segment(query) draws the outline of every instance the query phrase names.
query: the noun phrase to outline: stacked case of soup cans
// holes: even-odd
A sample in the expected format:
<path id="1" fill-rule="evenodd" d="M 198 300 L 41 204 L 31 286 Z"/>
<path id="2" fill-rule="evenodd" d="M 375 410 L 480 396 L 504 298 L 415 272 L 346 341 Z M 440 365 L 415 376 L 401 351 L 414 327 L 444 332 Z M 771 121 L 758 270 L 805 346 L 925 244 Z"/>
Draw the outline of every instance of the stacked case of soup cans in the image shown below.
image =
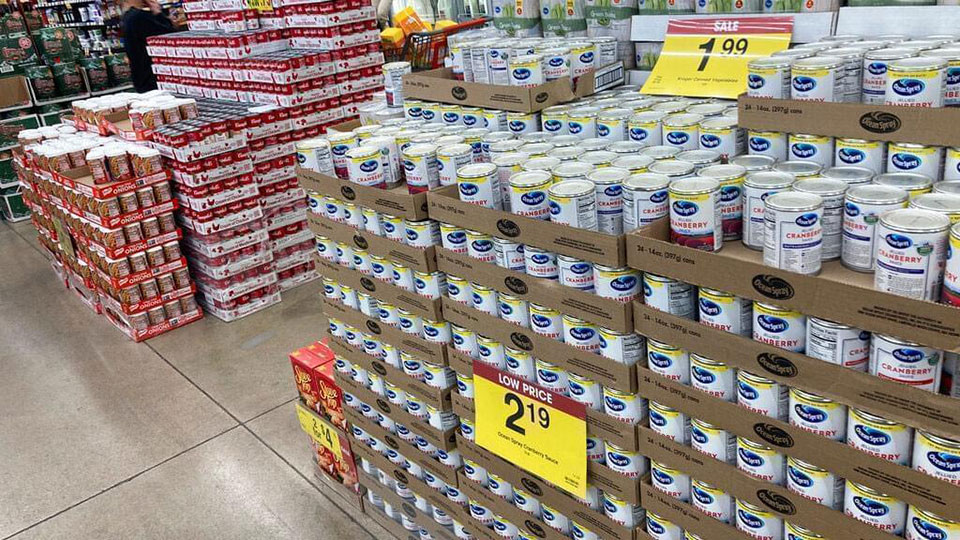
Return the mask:
<path id="1" fill-rule="evenodd" d="M 176 225 L 173 212 L 179 207 L 171 188 L 169 171 L 158 152 L 142 145 L 102 137 L 95 133 L 79 132 L 72 126 L 63 125 L 23 131 L 19 134 L 22 152 L 17 158 L 18 171 L 40 240 L 63 268 L 68 286 L 96 311 L 105 314 L 114 326 L 136 341 L 141 341 L 201 318 L 202 314 L 194 296 L 195 289 L 180 245 L 181 231 Z"/>
<path id="2" fill-rule="evenodd" d="M 799 376 L 789 384 L 788 363 L 747 371 L 740 358 L 709 358 L 696 350 L 704 344 L 690 338 L 683 346 L 647 337 L 646 368 L 666 384 L 689 386 L 702 404 L 730 402 L 769 419 L 770 430 L 807 432 L 823 439 L 823 453 L 852 448 L 857 459 L 888 473 L 849 478 L 798 457 L 788 446 L 771 447 L 769 433 L 734 433 L 720 420 L 714 425 L 683 410 L 684 399 L 673 400 L 680 409 L 649 401 L 649 429 L 658 435 L 733 466 L 761 484 L 774 484 L 877 529 L 878 534 L 915 539 L 960 535 L 957 512 L 936 502 L 957 495 L 960 432 L 929 422 L 926 413 L 905 413 L 917 423 L 882 416 L 871 405 L 885 411 L 901 409 L 878 395 L 901 396 L 903 409 L 918 402 L 955 415 L 957 353 L 918 343 L 912 321 L 901 319 L 896 333 L 871 332 L 843 321 L 809 315 L 761 298 L 789 298 L 774 277 L 758 275 L 755 289 L 769 292 L 752 299 L 675 279 L 675 266 L 640 256 L 628 260 L 642 271 L 644 315 L 655 318 L 658 311 L 727 333 L 731 344 L 748 340 L 764 344 L 773 363 L 781 349 L 837 366 L 837 377 L 855 377 L 877 385 L 877 397 L 836 398 L 838 389 L 818 386 Z M 806 276 L 840 272 L 857 282 L 854 272 L 873 273 L 873 289 L 889 295 L 889 306 L 898 305 L 897 297 L 956 305 L 952 246 L 960 236 L 960 187 L 943 162 L 953 149 L 837 138 L 823 134 L 770 133 L 748 130 L 747 153 L 664 184 L 659 217 L 669 221 L 669 241 L 680 246 L 713 252 L 756 250 L 756 263 Z M 751 63 L 748 94 L 769 97 L 837 101 L 866 101 L 879 88 L 880 101 L 890 105 L 947 106 L 952 37 L 910 41 L 898 36 L 867 38 L 837 36 L 826 42 L 802 46 Z M 785 507 L 736 499 L 708 477 L 699 478 L 651 459 L 651 486 L 754 538 L 823 538 L 822 528 L 794 523 Z M 665 515 L 649 520 L 646 530 L 656 538 L 676 538 L 684 532 Z M 908 479 L 925 487 L 900 497 L 888 494 Z M 870 69 L 887 73 L 887 86 L 866 83 Z M 655 324 L 635 320 L 637 332 L 651 331 Z M 939 86 L 942 91 L 923 98 L 918 90 Z M 695 323 L 676 322 L 687 331 L 697 332 Z M 703 270 L 724 265 L 722 256 Z M 879 58 L 900 62 L 879 67 Z M 683 249 L 673 255 L 683 262 Z"/>

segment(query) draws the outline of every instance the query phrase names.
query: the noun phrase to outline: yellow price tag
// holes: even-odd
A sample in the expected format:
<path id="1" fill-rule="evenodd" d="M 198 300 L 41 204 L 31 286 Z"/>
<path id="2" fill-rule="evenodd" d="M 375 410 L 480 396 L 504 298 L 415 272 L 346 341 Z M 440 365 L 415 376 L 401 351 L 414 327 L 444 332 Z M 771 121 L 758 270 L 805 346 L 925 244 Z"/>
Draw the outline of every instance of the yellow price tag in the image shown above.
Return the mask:
<path id="1" fill-rule="evenodd" d="M 272 0 L 246 0 L 247 7 L 250 9 L 260 11 L 273 11 Z"/>
<path id="2" fill-rule="evenodd" d="M 774 52 L 789 48 L 793 24 L 792 17 L 765 17 L 761 18 L 703 18 L 670 20 L 661 54 L 650 76 L 642 88 L 643 93 L 703 97 L 735 98 L 747 89 L 747 64 L 754 59 L 768 56 Z"/>
<path id="3" fill-rule="evenodd" d="M 339 434 L 335 428 L 322 418 L 299 403 L 296 406 L 298 419 L 303 430 L 308 434 L 320 445 L 330 450 L 338 459 L 342 459 L 342 452 L 340 444 Z"/>
<path id="4" fill-rule="evenodd" d="M 480 362 L 475 362 L 474 369 L 476 443 L 512 463 L 581 498 L 585 498 L 587 485 L 586 434 L 585 405 Z"/>

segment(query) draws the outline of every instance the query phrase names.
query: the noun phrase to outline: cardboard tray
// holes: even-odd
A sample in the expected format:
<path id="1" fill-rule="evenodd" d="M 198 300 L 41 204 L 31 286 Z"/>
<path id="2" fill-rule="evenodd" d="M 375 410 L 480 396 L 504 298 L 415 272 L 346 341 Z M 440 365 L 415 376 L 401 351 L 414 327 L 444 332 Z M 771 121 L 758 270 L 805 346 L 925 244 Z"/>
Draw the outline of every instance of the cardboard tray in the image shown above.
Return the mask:
<path id="1" fill-rule="evenodd" d="M 660 376 L 646 369 L 640 369 L 640 393 L 649 399 L 684 412 L 691 417 L 700 419 L 732 433 L 769 446 L 776 450 L 833 472 L 838 476 L 872 488 L 951 520 L 960 520 L 960 487 L 903 466 L 871 456 L 843 443 L 833 441 L 778 420 L 748 410 L 733 403 L 718 399 L 692 388 Z"/>
<path id="2" fill-rule="evenodd" d="M 568 540 L 569 537 L 548 526 L 544 522 L 514 505 L 512 500 L 507 500 L 498 496 L 486 488 L 466 477 L 462 470 L 459 474 L 459 488 L 469 499 L 485 507 L 493 514 L 498 515 L 514 524 L 523 534 L 543 540 Z M 497 538 L 493 530 L 489 530 L 493 539 Z M 477 525 L 471 529 L 479 529 L 483 527 Z M 471 525 L 476 523 L 471 517 Z"/>
<path id="3" fill-rule="evenodd" d="M 520 272 L 481 262 L 466 255 L 458 254 L 442 248 L 436 250 L 438 268 L 442 271 L 517 297 L 526 301 L 536 303 L 619 332 L 633 332 L 632 314 L 628 303 L 598 296 L 591 292 L 582 291 L 561 285 L 555 280 L 540 279 Z"/>
<path id="4" fill-rule="evenodd" d="M 893 335 L 940 349 L 960 351 L 960 310 L 950 306 L 898 296 L 878 291 L 873 288 L 873 275 L 854 272 L 843 267 L 839 261 L 826 262 L 819 276 L 806 276 L 763 265 L 761 252 L 748 249 L 738 242 L 727 243 L 720 252 L 707 252 L 672 244 L 669 240 L 669 219 L 665 217 L 640 230 L 626 235 L 628 264 L 632 267 L 702 286 L 714 288 L 757 301 L 768 302 L 806 314 L 852 325 L 865 330 Z"/>
<path id="5" fill-rule="evenodd" d="M 429 214 L 432 219 L 514 241 L 580 259 L 615 267 L 622 267 L 626 260 L 623 237 L 575 228 L 546 221 L 516 215 L 499 210 L 485 208 L 459 200 L 457 186 L 453 185 L 428 192 Z"/>
<path id="6" fill-rule="evenodd" d="M 390 448 L 398 452 L 408 459 L 420 465 L 438 478 L 453 486 L 457 486 L 457 479 L 456 470 L 442 464 L 419 450 L 413 445 L 403 440 L 396 435 L 384 429 L 374 422 L 364 417 L 359 410 L 348 407 L 344 407 L 345 418 L 352 424 L 359 427 L 372 436 L 382 441 Z M 369 457 L 363 453 L 378 455 L 365 445 L 357 444 L 353 446 L 355 457 Z M 393 465 L 399 469 L 403 470 L 401 466 Z"/>
<path id="7" fill-rule="evenodd" d="M 362 486 L 380 496 L 385 501 L 408 517 L 423 529 L 428 531 L 432 537 L 441 540 L 456 540 L 455 534 L 435 521 L 432 516 L 417 509 L 413 503 L 400 497 L 394 490 L 389 489 L 373 477 L 359 469 L 358 476 Z M 404 529 L 401 525 L 390 520 L 398 529 L 394 534 L 399 534 L 402 530 L 405 534 L 398 538 L 405 538 L 411 536 L 419 540 L 420 536 Z M 411 486 L 407 486 L 425 498 L 425 493 L 415 490 Z M 430 488 L 423 484 L 427 490 L 435 491 Z M 385 519 L 389 519 L 381 512 Z M 386 463 L 391 463 L 385 459 Z"/>
<path id="8" fill-rule="evenodd" d="M 397 405 L 391 403 L 384 397 L 357 383 L 347 375 L 337 372 L 335 378 L 343 390 L 351 393 L 361 401 L 368 404 L 377 411 L 397 422 L 406 426 L 442 450 L 448 451 L 456 448 L 456 439 L 455 434 L 457 427 L 453 427 L 442 431 L 435 428 L 426 421 L 410 414 Z"/>
<path id="9" fill-rule="evenodd" d="M 801 133 L 894 142 L 908 141 L 919 144 L 942 146 L 955 146 L 957 142 L 956 127 L 960 121 L 960 110 L 953 108 L 930 108 L 849 103 L 835 103 L 749 97 L 742 93 L 738 99 L 738 123 L 740 127 L 755 130 Z"/>
<path id="10" fill-rule="evenodd" d="M 618 540 L 633 540 L 637 537 L 634 530 L 626 528 L 607 517 L 602 510 L 594 510 L 583 504 L 561 489 L 495 455 L 491 452 L 458 436 L 458 447 L 462 456 L 475 462 L 489 472 L 493 472 L 514 486 L 522 489 L 534 497 L 603 537 Z"/>
<path id="11" fill-rule="evenodd" d="M 351 346 L 339 338 L 330 335 L 329 343 L 332 350 L 340 357 L 355 363 L 395 384 L 405 391 L 414 394 L 428 404 L 441 410 L 452 410 L 451 394 L 455 392 L 453 388 L 441 389 L 429 386 L 422 381 L 416 379 L 382 361 L 367 354 L 363 351 Z"/>
<path id="12" fill-rule="evenodd" d="M 417 221 L 429 218 L 427 212 L 426 193 L 410 194 L 405 184 L 391 189 L 382 189 L 359 185 L 346 180 L 298 167 L 297 176 L 301 187 L 308 191 L 330 196 L 376 210 L 378 212 Z"/>
<path id="13" fill-rule="evenodd" d="M 419 534 L 404 529 L 401 524 L 391 519 L 380 509 L 366 501 L 363 508 L 363 513 L 389 533 L 390 537 L 399 540 L 420 540 Z M 362 483 L 361 487 L 366 488 Z M 363 476 L 360 480 L 363 481 Z"/>
<path id="14" fill-rule="evenodd" d="M 584 97 L 623 83 L 625 74 L 622 62 L 618 61 L 581 76 L 572 87 L 570 77 L 563 77 L 531 88 L 468 82 L 455 79 L 451 68 L 443 68 L 403 75 L 403 92 L 406 97 L 428 101 L 498 109 L 526 113 L 538 111 L 550 106 L 569 102 L 578 97 Z"/>
<path id="15" fill-rule="evenodd" d="M 636 426 L 621 422 L 599 411 L 587 407 L 586 414 L 588 435 L 608 441 L 623 449 L 638 450 L 638 436 Z M 454 349 L 448 349 L 448 356 L 450 365 L 454 370 L 463 375 L 472 375 L 472 359 L 463 353 Z M 459 416 L 474 419 L 474 405 L 473 400 L 462 396 L 455 391 L 451 396 L 454 411 Z M 641 419 L 640 425 L 646 423 Z M 625 488 L 628 492 L 631 488 Z"/>
<path id="16" fill-rule="evenodd" d="M 685 503 L 660 491 L 648 484 L 643 484 L 642 489 L 642 495 L 644 502 L 644 507 L 648 512 L 652 512 L 669 521 L 687 531 L 697 534 L 700 538 L 706 539 L 751 540 L 751 537 L 736 529 L 734 525 L 721 522 L 701 512 L 689 503 Z"/>
<path id="17" fill-rule="evenodd" d="M 317 267 L 320 273 L 325 277 L 334 279 L 340 283 L 351 287 L 358 291 L 372 295 L 381 301 L 385 301 L 400 308 L 432 321 L 443 321 L 440 298 L 432 300 L 415 292 L 405 290 L 369 275 L 362 274 L 358 271 L 343 267 L 322 258 L 317 254 L 316 259 L 318 263 Z"/>
<path id="18" fill-rule="evenodd" d="M 609 358 L 573 347 L 557 340 L 537 334 L 531 330 L 490 315 L 445 297 L 442 300 L 445 319 L 453 324 L 473 330 L 510 347 L 526 351 L 535 357 L 549 361 L 577 374 L 592 379 L 599 384 L 626 392 L 636 393 L 636 382 L 633 378 L 636 372 L 636 367 L 618 363 Z"/>
<path id="19" fill-rule="evenodd" d="M 955 439 L 960 429 L 960 401 L 948 396 L 936 394 L 833 364 L 801 354 L 791 352 L 738 335 L 709 327 L 695 321 L 675 316 L 636 302 L 634 306 L 635 331 L 645 336 L 738 368 L 773 379 L 785 384 L 822 395 L 851 406 Z"/>
<path id="20" fill-rule="evenodd" d="M 686 473 L 692 478 L 703 479 L 734 498 L 743 500 L 774 513 L 784 520 L 804 527 L 820 534 L 826 538 L 848 538 L 852 540 L 892 540 L 897 537 L 846 515 L 840 510 L 836 510 L 790 492 L 787 488 L 757 480 L 738 470 L 736 466 L 709 457 L 688 446 L 683 445 L 660 435 L 648 428 L 641 428 L 641 453 L 658 462 Z"/>
<path id="21" fill-rule="evenodd" d="M 415 335 L 404 333 L 400 329 L 366 316 L 360 311 L 347 307 L 336 301 L 323 297 L 321 292 L 321 298 L 324 312 L 327 316 L 336 318 L 365 332 L 371 333 L 402 350 L 429 362 L 440 365 L 447 365 L 446 345 L 427 341 Z"/>
<path id="22" fill-rule="evenodd" d="M 409 267 L 413 270 L 423 272 L 432 272 L 437 270 L 435 247 L 431 246 L 423 249 L 408 246 L 399 242 L 332 221 L 312 212 L 308 212 L 307 216 L 309 229 L 316 235 L 325 236 L 336 242 L 341 242 L 366 251 L 370 254 L 390 259 Z"/>

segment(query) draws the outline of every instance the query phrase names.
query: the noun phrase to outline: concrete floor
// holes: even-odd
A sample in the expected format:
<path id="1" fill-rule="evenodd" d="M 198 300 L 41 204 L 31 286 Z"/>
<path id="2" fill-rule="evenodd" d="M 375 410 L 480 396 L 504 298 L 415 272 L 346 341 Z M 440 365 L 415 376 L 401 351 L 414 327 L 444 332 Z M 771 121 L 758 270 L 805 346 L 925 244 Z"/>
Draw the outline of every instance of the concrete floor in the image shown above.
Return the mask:
<path id="1" fill-rule="evenodd" d="M 53 272 L 37 244 L 32 226 L 28 223 L 0 224 L 0 521 L 0 539 L 102 538 L 301 538 L 349 540 L 389 537 L 387 532 L 364 516 L 341 511 L 342 500 L 314 480 L 310 449 L 294 413 L 295 390 L 286 353 L 319 338 L 323 322 L 316 296 L 318 281 L 285 294 L 282 304 L 229 325 L 210 317 L 142 344 L 134 344 L 56 283 Z"/>

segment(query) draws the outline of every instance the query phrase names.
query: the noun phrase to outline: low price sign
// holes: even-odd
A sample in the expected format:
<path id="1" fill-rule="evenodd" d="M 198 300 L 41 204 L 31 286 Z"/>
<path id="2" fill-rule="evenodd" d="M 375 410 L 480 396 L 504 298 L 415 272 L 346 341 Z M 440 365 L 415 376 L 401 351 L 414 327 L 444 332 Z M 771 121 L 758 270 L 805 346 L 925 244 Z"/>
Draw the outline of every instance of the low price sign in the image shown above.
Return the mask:
<path id="1" fill-rule="evenodd" d="M 586 497 L 587 479 L 585 405 L 480 362 L 474 362 L 476 437 L 477 444 L 522 468 L 581 498 Z"/>
<path id="2" fill-rule="evenodd" d="M 777 51 L 789 48 L 793 26 L 793 17 L 774 17 L 752 18 L 702 18 L 669 20 L 663 48 L 653 71 L 642 89 L 643 93 L 703 97 L 735 98 L 746 90 L 747 64 L 754 59 L 768 56 Z"/>
<path id="3" fill-rule="evenodd" d="M 339 436 L 337 430 L 324 419 L 308 409 L 300 403 L 296 403 L 297 414 L 301 427 L 315 442 L 328 449 L 339 459 L 343 459 Z"/>

